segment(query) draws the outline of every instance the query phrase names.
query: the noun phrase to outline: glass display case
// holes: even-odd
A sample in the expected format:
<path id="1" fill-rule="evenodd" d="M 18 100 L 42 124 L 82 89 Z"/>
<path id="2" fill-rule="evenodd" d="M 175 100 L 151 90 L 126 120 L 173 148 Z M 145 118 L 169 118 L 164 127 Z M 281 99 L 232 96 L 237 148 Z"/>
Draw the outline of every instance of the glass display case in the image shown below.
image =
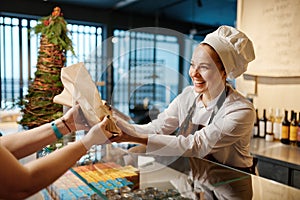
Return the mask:
<path id="1" fill-rule="evenodd" d="M 176 157 L 153 157 L 145 154 L 133 153 L 127 150 L 128 144 L 121 144 L 117 146 L 113 144 L 108 144 L 94 149 L 93 154 L 102 154 L 99 156 L 88 156 L 91 158 L 99 158 L 95 160 L 84 159 L 86 162 L 79 163 L 71 169 L 48 188 L 48 192 L 52 199 L 170 199 L 251 199 L 298 199 L 300 195 L 300 190 L 289 186 L 254 175 L 250 174 L 222 165 L 204 159 Z"/>

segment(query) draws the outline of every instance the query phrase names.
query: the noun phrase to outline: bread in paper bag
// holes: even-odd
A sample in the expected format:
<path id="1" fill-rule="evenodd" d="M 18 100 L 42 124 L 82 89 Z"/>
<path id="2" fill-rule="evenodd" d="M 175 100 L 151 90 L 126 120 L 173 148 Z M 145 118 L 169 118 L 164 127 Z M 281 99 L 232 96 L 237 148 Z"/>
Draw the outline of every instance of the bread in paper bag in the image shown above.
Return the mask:
<path id="1" fill-rule="evenodd" d="M 64 89 L 61 94 L 55 96 L 53 101 L 56 103 L 71 107 L 77 103 L 81 106 L 82 111 L 90 126 L 92 126 L 99 122 L 107 115 L 112 115 L 110 107 L 106 104 L 104 102 L 101 98 L 97 88 L 90 75 L 86 68 L 82 62 L 61 69 L 61 80 L 64 86 Z M 121 130 L 117 127 L 113 118 L 109 118 L 109 122 L 107 126 L 107 130 L 116 133 L 121 133 Z"/>

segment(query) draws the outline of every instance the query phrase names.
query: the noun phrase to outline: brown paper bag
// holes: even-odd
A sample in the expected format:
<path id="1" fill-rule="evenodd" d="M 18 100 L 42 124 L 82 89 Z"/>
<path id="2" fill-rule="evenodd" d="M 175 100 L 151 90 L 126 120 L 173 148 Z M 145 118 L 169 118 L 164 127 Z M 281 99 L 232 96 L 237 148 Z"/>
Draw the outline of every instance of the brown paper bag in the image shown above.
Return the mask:
<path id="1" fill-rule="evenodd" d="M 61 80 L 64 86 L 64 89 L 61 94 L 55 96 L 53 101 L 56 103 L 71 107 L 77 102 L 80 106 L 82 110 L 84 115 L 88 122 L 90 126 L 92 126 L 99 122 L 107 115 L 112 115 L 111 111 L 107 105 L 105 105 L 101 98 L 96 86 L 89 73 L 82 62 L 63 68 L 61 72 Z M 109 123 L 107 127 L 108 130 L 115 133 L 120 133 L 121 131 L 116 125 L 114 120 L 111 116 Z"/>

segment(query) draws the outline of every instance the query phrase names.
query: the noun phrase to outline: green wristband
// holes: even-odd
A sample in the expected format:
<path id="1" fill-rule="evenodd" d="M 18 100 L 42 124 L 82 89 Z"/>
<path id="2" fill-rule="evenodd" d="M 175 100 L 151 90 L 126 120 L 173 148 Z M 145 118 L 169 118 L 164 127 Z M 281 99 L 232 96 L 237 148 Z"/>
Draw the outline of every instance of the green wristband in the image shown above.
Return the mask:
<path id="1" fill-rule="evenodd" d="M 51 126 L 55 134 L 57 139 L 61 139 L 63 137 L 63 133 L 62 135 L 61 133 L 58 129 L 54 121 L 53 123 L 52 121 Z"/>

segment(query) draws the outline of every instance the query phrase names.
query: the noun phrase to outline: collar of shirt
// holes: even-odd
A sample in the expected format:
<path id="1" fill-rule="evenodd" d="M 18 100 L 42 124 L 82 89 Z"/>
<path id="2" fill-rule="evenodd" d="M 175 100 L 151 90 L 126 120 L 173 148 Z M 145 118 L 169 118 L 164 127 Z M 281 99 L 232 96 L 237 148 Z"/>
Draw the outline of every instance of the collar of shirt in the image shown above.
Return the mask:
<path id="1" fill-rule="evenodd" d="M 225 89 L 226 88 L 224 88 L 217 97 L 210 101 L 206 107 L 205 106 L 202 101 L 197 101 L 196 106 L 198 108 L 204 108 L 208 111 L 211 111 L 216 105 L 220 97 Z M 195 95 L 195 97 L 199 94 L 197 93 L 194 91 L 193 91 Z M 198 96 L 201 97 L 201 96 L 202 95 Z"/>
<path id="2" fill-rule="evenodd" d="M 211 117 L 213 110 L 217 103 L 223 91 L 218 95 L 218 96 L 208 103 L 207 107 L 205 107 L 202 101 L 198 101 L 196 105 L 196 109 L 194 114 L 192 118 L 192 122 L 195 124 L 200 124 L 204 126 L 207 126 Z M 195 93 L 195 98 L 196 96 L 199 93 Z"/>

